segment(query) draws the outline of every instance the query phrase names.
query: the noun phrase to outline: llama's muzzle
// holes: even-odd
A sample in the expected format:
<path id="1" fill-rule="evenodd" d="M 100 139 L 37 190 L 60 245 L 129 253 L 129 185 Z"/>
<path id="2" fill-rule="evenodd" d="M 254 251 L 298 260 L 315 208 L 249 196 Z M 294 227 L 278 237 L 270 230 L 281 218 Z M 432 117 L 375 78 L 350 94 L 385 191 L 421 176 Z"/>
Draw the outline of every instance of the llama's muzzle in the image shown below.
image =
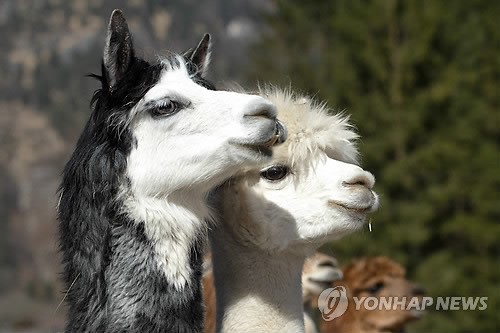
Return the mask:
<path id="1" fill-rule="evenodd" d="M 278 120 L 276 120 L 275 125 L 275 131 L 273 137 L 263 146 L 270 147 L 283 143 L 286 140 L 287 136 L 287 131 L 285 126 Z"/>

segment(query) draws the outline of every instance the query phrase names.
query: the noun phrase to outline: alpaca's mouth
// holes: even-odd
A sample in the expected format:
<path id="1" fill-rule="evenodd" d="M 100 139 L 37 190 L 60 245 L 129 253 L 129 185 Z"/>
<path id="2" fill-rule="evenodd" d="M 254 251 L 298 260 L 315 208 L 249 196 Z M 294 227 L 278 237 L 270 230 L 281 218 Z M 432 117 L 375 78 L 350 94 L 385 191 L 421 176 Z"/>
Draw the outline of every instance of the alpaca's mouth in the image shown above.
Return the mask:
<path id="1" fill-rule="evenodd" d="M 280 136 L 278 134 L 274 134 L 276 135 L 273 135 L 269 141 L 264 144 L 265 147 L 271 147 L 275 145 L 279 140 Z"/>
<path id="2" fill-rule="evenodd" d="M 269 157 L 272 157 L 272 146 L 268 146 L 267 143 L 272 140 L 268 140 L 270 141 L 264 143 L 242 142 L 232 141 L 231 144 L 237 147 L 242 148 L 246 151 L 249 151 L 254 155 Z"/>
<path id="3" fill-rule="evenodd" d="M 379 202 L 378 195 L 374 192 L 370 190 L 366 189 L 364 191 L 359 193 L 360 195 L 358 199 L 360 201 L 354 201 L 348 202 L 332 199 L 327 201 L 328 205 L 334 208 L 338 208 L 343 209 L 351 213 L 362 214 L 366 215 L 366 214 L 375 212 L 379 206 Z"/>
<path id="4" fill-rule="evenodd" d="M 426 311 L 423 309 L 419 310 L 417 309 L 414 309 L 410 310 L 410 315 L 414 318 L 420 318 L 426 314 Z"/>
<path id="5" fill-rule="evenodd" d="M 287 131 L 285 126 L 281 122 L 277 120 L 275 123 L 275 129 L 273 134 L 267 141 L 260 143 L 253 143 L 233 142 L 233 144 L 249 149 L 256 153 L 256 154 L 261 155 L 268 157 L 272 157 L 272 147 L 273 147 L 282 143 L 286 140 L 287 136 Z"/>
<path id="6" fill-rule="evenodd" d="M 278 120 L 276 120 L 275 125 L 274 133 L 273 134 L 269 140 L 261 145 L 261 146 L 270 148 L 276 145 L 278 145 L 284 142 L 287 138 L 287 131 L 285 126 Z"/>
<path id="7" fill-rule="evenodd" d="M 352 205 L 352 206 L 346 203 L 334 200 L 328 200 L 328 205 L 339 208 L 347 210 L 347 211 L 362 214 L 367 214 L 374 211 L 376 209 L 376 205 L 374 204 L 369 205 L 364 207 L 362 206 L 358 206 Z"/>
<path id="8" fill-rule="evenodd" d="M 234 140 L 230 141 L 230 143 L 237 146 L 242 147 L 255 153 L 256 155 L 268 157 L 272 157 L 272 149 L 273 147 L 282 143 L 287 139 L 287 128 L 278 120 L 274 120 L 274 128 L 271 135 L 267 140 L 263 140 L 259 142 L 254 142 L 250 140 L 246 141 Z"/>
<path id="9" fill-rule="evenodd" d="M 248 149 L 254 152 L 258 155 L 262 155 L 267 157 L 271 157 L 272 155 L 272 146 L 269 146 L 265 144 L 260 145 L 242 144 L 237 144 L 240 146 Z"/>
<path id="10" fill-rule="evenodd" d="M 269 142 L 267 143 L 271 146 L 272 146 L 283 143 L 287 138 L 288 135 L 286 127 L 278 120 L 276 120 L 275 127 L 275 131 L 273 136 Z"/>
<path id="11" fill-rule="evenodd" d="M 323 290 L 328 288 L 331 287 L 332 282 L 336 280 L 329 281 L 319 280 L 310 277 L 309 279 L 308 277 L 309 282 L 310 282 L 317 286 L 321 289 Z"/>

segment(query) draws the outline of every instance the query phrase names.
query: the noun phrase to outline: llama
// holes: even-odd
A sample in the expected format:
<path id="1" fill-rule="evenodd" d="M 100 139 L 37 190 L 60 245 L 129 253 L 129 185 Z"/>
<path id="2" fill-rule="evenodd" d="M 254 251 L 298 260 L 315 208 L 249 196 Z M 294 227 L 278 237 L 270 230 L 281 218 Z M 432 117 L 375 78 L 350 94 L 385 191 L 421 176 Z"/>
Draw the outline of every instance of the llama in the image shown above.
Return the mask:
<path id="1" fill-rule="evenodd" d="M 372 190 L 375 181 L 373 175 L 357 166 L 358 153 L 354 143 L 357 135 L 349 124 L 347 118 L 340 115 L 329 116 L 325 104 L 316 104 L 305 98 L 295 97 L 292 93 L 275 89 L 261 93 L 277 106 L 279 117 L 287 125 L 288 137 L 286 144 L 274 148 L 273 161 L 261 168 L 248 168 L 219 187 L 213 194 L 213 203 L 220 215 L 220 224 L 210 233 L 217 300 L 217 331 L 230 332 L 304 332 L 304 326 L 301 284 L 301 273 L 305 258 L 324 242 L 342 237 L 362 227 L 368 214 L 378 208 L 378 197 Z"/>
<path id="2" fill-rule="evenodd" d="M 317 306 L 312 305 L 319 294 L 325 289 L 329 287 L 335 281 L 342 279 L 342 271 L 339 267 L 336 259 L 327 255 L 318 252 L 305 260 L 302 275 L 302 297 L 305 308 L 304 314 L 305 332 L 310 333 L 318 332 L 315 324 L 311 317 L 311 313 L 313 309 L 317 309 Z M 214 281 L 210 254 L 205 256 L 202 281 L 203 289 L 203 298 L 205 306 L 204 333 L 214 333 L 216 326 L 216 299 Z"/>
<path id="3" fill-rule="evenodd" d="M 304 306 L 304 327 L 305 333 L 314 333 L 318 332 L 316 325 L 313 319 L 313 313 L 314 309 L 317 309 L 317 296 L 325 289 L 330 287 L 333 282 L 342 279 L 343 275 L 342 271 L 335 258 L 319 252 L 316 252 L 315 254 L 307 258 L 305 261 L 301 276 L 302 284 L 302 298 Z"/>
<path id="4" fill-rule="evenodd" d="M 333 257 L 316 251 L 312 256 L 306 258 L 303 268 L 301 277 L 302 283 L 302 296 L 304 304 L 308 304 L 313 303 L 319 294 L 325 289 L 330 287 L 333 282 L 343 279 L 343 274 L 342 270 L 339 266 L 338 261 Z"/>
<path id="5" fill-rule="evenodd" d="M 203 300 L 205 309 L 205 314 L 203 326 L 203 333 L 214 333 L 216 328 L 216 295 L 214 281 L 212 261 L 211 255 L 209 252 L 205 257 L 203 266 L 202 283 Z"/>
<path id="6" fill-rule="evenodd" d="M 405 278 L 405 270 L 401 265 L 386 257 L 380 256 L 356 260 L 343 269 L 344 276 L 342 280 L 334 282 L 331 286 L 344 286 L 348 299 L 346 312 L 340 316 L 330 321 L 320 320 L 320 331 L 326 333 L 369 333 L 404 332 L 406 324 L 419 318 L 423 315 L 423 311 L 416 309 L 410 309 L 405 306 L 416 301 L 420 305 L 425 292 L 421 286 Z M 401 300 L 406 297 L 407 303 L 402 309 L 400 305 L 395 309 L 367 309 L 362 306 L 357 310 L 353 297 L 359 298 L 364 297 L 397 297 Z M 319 304 L 320 308 L 327 305 Z"/>
<path id="7" fill-rule="evenodd" d="M 58 209 L 60 224 L 60 245 L 63 256 L 64 278 L 67 288 L 66 298 L 69 308 L 66 332 L 201 332 L 203 313 L 200 284 L 203 246 L 211 216 L 207 201 L 208 192 L 243 167 L 257 164 L 269 159 L 272 153 L 271 146 L 285 140 L 285 130 L 277 121 L 275 107 L 262 97 L 215 90 L 213 84 L 204 78 L 210 55 L 210 37 L 206 34 L 197 47 L 182 55 L 172 55 L 154 64 L 136 57 L 127 23 L 120 10 L 114 10 L 110 18 L 100 76 L 94 75 L 103 85 L 92 98 L 93 110 L 63 174 Z"/>

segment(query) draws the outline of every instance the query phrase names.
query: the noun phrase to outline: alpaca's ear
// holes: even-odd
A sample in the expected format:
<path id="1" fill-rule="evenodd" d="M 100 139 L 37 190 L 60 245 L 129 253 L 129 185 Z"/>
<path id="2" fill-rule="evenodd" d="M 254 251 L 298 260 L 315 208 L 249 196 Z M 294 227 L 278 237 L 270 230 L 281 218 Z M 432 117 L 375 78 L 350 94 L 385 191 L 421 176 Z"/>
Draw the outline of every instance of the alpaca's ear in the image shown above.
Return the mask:
<path id="1" fill-rule="evenodd" d="M 191 49 L 184 53 L 184 57 L 196 66 L 198 71 L 202 77 L 206 74 L 210 62 L 211 48 L 211 37 L 209 34 L 205 34 L 195 49 Z"/>
<path id="2" fill-rule="evenodd" d="M 119 80 L 123 77 L 129 68 L 133 57 L 133 46 L 131 37 L 127 23 L 121 11 L 117 9 L 115 9 L 112 14 L 109 22 L 105 48 L 104 51 L 103 61 L 110 88 L 114 87 Z"/>

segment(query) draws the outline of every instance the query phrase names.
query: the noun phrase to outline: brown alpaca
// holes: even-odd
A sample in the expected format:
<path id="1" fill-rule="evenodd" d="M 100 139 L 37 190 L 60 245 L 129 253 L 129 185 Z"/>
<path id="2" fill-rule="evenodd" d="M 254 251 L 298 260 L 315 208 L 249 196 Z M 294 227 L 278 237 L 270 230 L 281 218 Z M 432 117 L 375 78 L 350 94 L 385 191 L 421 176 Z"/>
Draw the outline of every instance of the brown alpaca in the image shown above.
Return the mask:
<path id="1" fill-rule="evenodd" d="M 214 333 L 216 329 L 216 293 L 214 283 L 214 278 L 211 263 L 211 256 L 209 253 L 204 260 L 204 267 L 202 279 L 203 300 L 205 308 L 205 314 L 203 328 L 203 333 Z"/>
<path id="2" fill-rule="evenodd" d="M 365 258 L 355 261 L 343 269 L 344 276 L 342 280 L 335 282 L 333 286 L 344 286 L 347 292 L 348 304 L 346 312 L 341 316 L 330 321 L 320 320 L 320 332 L 351 333 L 371 333 L 404 332 L 405 325 L 421 316 L 423 312 L 416 310 L 407 310 L 405 306 L 416 297 L 420 305 L 425 290 L 417 284 L 405 278 L 405 269 L 397 263 L 386 257 L 380 256 L 379 257 Z M 364 297 L 397 297 L 401 299 L 406 296 L 406 305 L 399 305 L 394 309 L 379 309 L 369 310 L 364 307 L 364 302 L 357 311 L 353 296 L 359 298 Z"/>

